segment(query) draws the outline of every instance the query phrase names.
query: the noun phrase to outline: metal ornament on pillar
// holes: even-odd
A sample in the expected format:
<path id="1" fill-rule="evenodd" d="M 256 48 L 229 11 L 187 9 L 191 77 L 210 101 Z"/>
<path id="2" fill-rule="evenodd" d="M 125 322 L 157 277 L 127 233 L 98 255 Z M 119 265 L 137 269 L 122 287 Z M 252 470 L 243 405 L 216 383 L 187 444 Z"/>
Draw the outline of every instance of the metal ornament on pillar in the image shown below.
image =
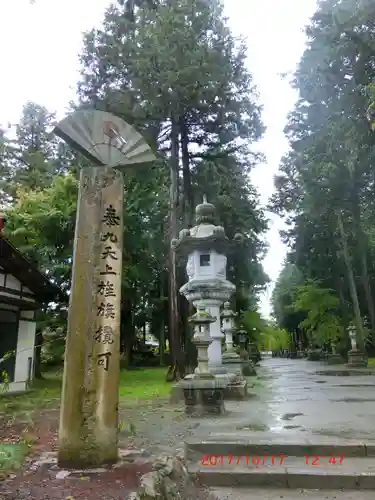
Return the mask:
<path id="1" fill-rule="evenodd" d="M 240 243 L 244 240 L 242 235 L 236 235 L 232 243 L 226 236 L 224 228 L 215 224 L 215 208 L 204 196 L 203 203 L 196 206 L 196 225 L 191 229 L 183 229 L 179 234 L 179 238 L 172 240 L 171 245 L 175 251 L 187 255 L 187 263 L 186 267 L 188 282 L 180 288 L 180 293 L 186 297 L 195 307 L 202 305 L 212 316 L 216 317 L 216 321 L 210 325 L 210 334 L 212 342 L 208 350 L 210 372 L 218 374 L 227 372 L 222 363 L 222 342 L 223 336 L 220 323 L 220 306 L 230 298 L 235 291 L 235 285 L 226 279 L 227 251 L 236 243 Z"/>

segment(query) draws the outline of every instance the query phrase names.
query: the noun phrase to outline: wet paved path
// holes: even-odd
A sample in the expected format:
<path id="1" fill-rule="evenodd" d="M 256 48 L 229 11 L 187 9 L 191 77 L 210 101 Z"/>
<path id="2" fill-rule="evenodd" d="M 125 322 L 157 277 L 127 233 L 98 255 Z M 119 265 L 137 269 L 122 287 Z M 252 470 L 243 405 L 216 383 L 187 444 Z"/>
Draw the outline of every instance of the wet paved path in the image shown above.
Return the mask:
<path id="1" fill-rule="evenodd" d="M 279 358 L 265 358 L 257 369 L 258 377 L 251 391 L 255 397 L 245 402 L 226 402 L 227 416 L 215 419 L 214 423 L 205 419 L 201 421 L 196 435 L 224 436 L 235 432 L 238 437 L 249 436 L 253 434 L 277 434 L 286 438 L 291 437 L 309 438 L 323 436 L 347 439 L 374 439 L 375 433 L 375 375 L 357 375 L 335 376 L 318 373 L 324 371 L 348 370 L 344 367 L 328 366 L 322 363 L 303 360 L 294 360 Z"/>

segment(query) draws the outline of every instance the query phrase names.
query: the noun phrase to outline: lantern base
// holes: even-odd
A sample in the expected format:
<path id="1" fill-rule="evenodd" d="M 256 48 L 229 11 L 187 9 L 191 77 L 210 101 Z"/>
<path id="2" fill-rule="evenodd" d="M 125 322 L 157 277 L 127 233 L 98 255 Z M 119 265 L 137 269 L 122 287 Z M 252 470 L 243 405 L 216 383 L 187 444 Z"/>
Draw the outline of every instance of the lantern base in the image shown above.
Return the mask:
<path id="1" fill-rule="evenodd" d="M 229 384 L 224 390 L 224 399 L 227 400 L 238 400 L 236 401 L 246 400 L 248 396 L 247 383 L 246 379 L 238 382 Z"/>
<path id="2" fill-rule="evenodd" d="M 341 354 L 336 353 L 332 353 L 327 356 L 327 363 L 330 365 L 339 364 L 343 364 L 344 362 L 344 361 L 340 355 Z"/>
<path id="3" fill-rule="evenodd" d="M 212 376 L 209 378 L 204 376 L 207 374 L 200 374 L 190 379 L 185 379 L 180 382 L 183 391 L 185 403 L 185 413 L 192 417 L 199 417 L 206 416 L 221 415 L 225 413 L 224 400 L 224 391 L 228 384 L 226 380 L 217 378 Z"/>
<path id="4" fill-rule="evenodd" d="M 367 357 L 364 353 L 357 349 L 353 349 L 348 352 L 348 361 L 347 365 L 350 367 L 367 367 L 368 363 L 368 361 Z"/>
<path id="5" fill-rule="evenodd" d="M 255 376 L 257 375 L 254 363 L 250 360 L 241 360 L 241 365 L 242 373 L 244 377 Z"/>

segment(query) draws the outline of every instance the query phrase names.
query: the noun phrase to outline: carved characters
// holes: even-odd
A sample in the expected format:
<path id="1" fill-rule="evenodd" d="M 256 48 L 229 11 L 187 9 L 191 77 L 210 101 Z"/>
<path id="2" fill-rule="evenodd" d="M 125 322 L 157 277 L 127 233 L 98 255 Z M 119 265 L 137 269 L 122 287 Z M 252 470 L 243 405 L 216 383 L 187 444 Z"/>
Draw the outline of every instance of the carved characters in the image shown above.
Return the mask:
<path id="1" fill-rule="evenodd" d="M 109 370 L 112 354 L 111 350 L 116 341 L 118 316 L 117 301 L 118 286 L 122 286 L 117 281 L 119 276 L 118 269 L 121 249 L 118 246 L 121 234 L 122 228 L 120 224 L 121 220 L 114 206 L 111 204 L 105 207 L 102 223 L 102 232 L 100 236 L 100 241 L 102 246 L 100 252 L 100 259 L 102 263 L 100 267 L 96 290 L 97 300 L 97 325 L 93 336 L 95 343 L 103 347 L 98 347 L 96 358 L 96 362 L 97 366 L 105 371 Z M 107 350 L 101 351 L 104 347 L 105 345 Z"/>

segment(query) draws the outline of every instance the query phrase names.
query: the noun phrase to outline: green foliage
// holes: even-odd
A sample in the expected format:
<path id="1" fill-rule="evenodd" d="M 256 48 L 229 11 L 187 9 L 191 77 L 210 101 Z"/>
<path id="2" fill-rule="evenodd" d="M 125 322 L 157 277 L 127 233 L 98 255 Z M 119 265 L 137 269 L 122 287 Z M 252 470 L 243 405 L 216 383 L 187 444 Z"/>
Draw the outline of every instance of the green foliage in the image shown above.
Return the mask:
<path id="1" fill-rule="evenodd" d="M 125 171 L 123 276 L 122 283 L 121 345 L 128 348 L 134 342 L 136 329 L 148 323 L 157 338 L 168 320 L 169 295 L 168 291 L 169 241 L 172 229 L 176 231 L 193 224 L 193 209 L 205 193 L 217 208 L 218 218 L 231 239 L 237 231 L 245 235 L 245 244 L 237 253 L 228 257 L 228 276 L 237 286 L 236 311 L 256 310 L 259 294 L 269 280 L 260 264 L 265 252 L 263 235 L 267 228 L 267 220 L 259 205 L 259 197 L 249 178 L 250 169 L 263 159 L 254 146 L 264 132 L 256 88 L 246 67 L 246 48 L 243 40 L 234 37 L 227 25 L 220 2 L 216 0 L 163 0 L 156 2 L 116 2 L 107 9 L 101 28 L 85 33 L 81 61 L 81 76 L 78 88 L 79 106 L 106 110 L 123 118 L 138 129 L 156 152 L 158 159 L 152 167 Z M 27 256 L 34 261 L 66 291 L 70 288 L 78 174 L 86 161 L 51 134 L 56 117 L 35 103 L 26 103 L 14 140 L 1 134 L 0 183 L 1 200 L 7 207 L 6 235 Z M 177 136 L 177 207 L 171 206 L 170 180 L 172 127 Z M 46 307 L 40 318 L 43 326 L 63 325 L 67 318 L 64 305 L 57 310 Z M 185 261 L 178 262 L 178 286 L 185 280 Z M 176 211 L 177 227 L 171 228 L 170 211 Z M 50 356 L 43 347 L 43 358 Z M 180 328 L 180 335 L 185 338 L 185 332 Z"/>
<path id="2" fill-rule="evenodd" d="M 318 282 L 313 280 L 307 280 L 304 284 L 298 287 L 293 308 L 298 311 L 303 311 L 306 315 L 305 319 L 300 323 L 301 328 L 305 329 L 309 336 L 311 343 L 321 345 L 325 342 L 330 341 L 336 341 L 342 334 L 339 321 L 337 317 L 339 304 L 339 299 L 334 295 L 332 290 L 322 288 Z"/>
<path id="3" fill-rule="evenodd" d="M 52 275 L 62 288 L 68 289 L 70 280 L 77 194 L 77 181 L 71 173 L 55 175 L 50 186 L 41 190 L 34 190 L 24 187 L 18 189 L 16 201 L 6 212 L 7 216 L 6 234 L 10 235 L 13 242 L 17 248 L 33 261 L 37 263 L 44 271 Z"/>
<path id="4" fill-rule="evenodd" d="M 289 118 L 285 133 L 290 143 L 290 151 L 281 161 L 279 173 L 275 180 L 276 192 L 271 201 L 271 208 L 285 219 L 288 228 L 282 235 L 291 250 L 283 274 L 288 265 L 296 265 L 303 280 L 318 280 L 322 289 L 331 289 L 340 303 L 323 329 L 332 337 L 340 327 L 346 327 L 351 318 L 356 317 L 357 331 L 361 328 L 362 318 L 368 316 L 371 324 L 372 340 L 375 346 L 375 313 L 373 296 L 375 241 L 374 235 L 375 207 L 372 194 L 374 186 L 375 135 L 367 119 L 374 116 L 370 101 L 375 79 L 373 24 L 375 5 L 371 0 L 322 0 L 318 5 L 315 13 L 306 29 L 307 44 L 291 83 L 299 94 L 299 99 Z M 294 332 L 307 316 L 303 309 L 297 310 L 301 317 L 292 316 L 290 310 L 293 294 L 284 293 L 286 288 L 282 285 L 282 293 L 275 290 L 274 313 L 280 325 Z"/>
<path id="5" fill-rule="evenodd" d="M 261 333 L 260 338 L 260 342 L 267 350 L 276 351 L 286 349 L 290 346 L 290 336 L 288 332 L 284 329 L 279 328 L 275 326 L 267 325 Z"/>

